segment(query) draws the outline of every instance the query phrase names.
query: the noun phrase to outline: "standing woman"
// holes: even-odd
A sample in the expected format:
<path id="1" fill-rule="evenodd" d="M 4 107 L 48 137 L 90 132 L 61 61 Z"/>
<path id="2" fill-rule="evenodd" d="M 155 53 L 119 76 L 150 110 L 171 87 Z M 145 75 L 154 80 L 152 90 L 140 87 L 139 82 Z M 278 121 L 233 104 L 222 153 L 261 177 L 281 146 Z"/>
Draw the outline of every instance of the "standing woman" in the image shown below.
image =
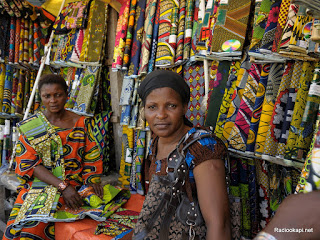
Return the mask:
<path id="1" fill-rule="evenodd" d="M 168 161 L 172 161 L 175 156 L 171 154 L 179 143 L 181 148 L 189 143 L 199 135 L 208 134 L 207 130 L 194 127 L 185 117 L 190 97 L 190 88 L 180 75 L 171 71 L 159 70 L 148 74 L 139 87 L 138 92 L 144 104 L 145 117 L 153 134 L 149 155 L 146 161 L 145 176 L 146 183 L 150 183 L 149 190 L 133 235 L 133 239 L 192 239 L 192 235 L 197 239 L 218 240 L 231 239 L 229 208 L 225 177 L 225 165 L 223 159 L 226 154 L 226 149 L 222 142 L 215 137 L 210 136 L 200 139 L 185 149 L 185 160 L 189 167 L 189 173 L 186 182 L 181 184 L 188 197 L 193 196 L 198 199 L 204 222 L 199 228 L 187 228 L 175 220 L 177 216 L 173 201 L 168 200 L 173 197 L 172 193 L 175 189 L 171 188 L 171 194 L 166 196 L 169 203 L 167 208 L 163 207 L 157 208 L 153 202 L 158 202 L 154 196 L 161 198 L 162 192 L 152 196 L 151 190 L 158 188 L 153 183 L 158 178 L 154 176 L 165 176 L 175 170 L 168 168 Z M 169 211 L 175 211 L 172 215 Z M 161 211 L 159 214 L 153 212 Z M 164 208 L 167 212 L 163 213 Z M 157 216 L 160 219 L 158 223 Z"/>
<path id="2" fill-rule="evenodd" d="M 64 108 L 68 95 L 66 82 L 62 77 L 54 74 L 41 76 L 38 87 L 42 102 L 45 108 L 43 112 L 40 111 L 18 124 L 19 130 L 21 134 L 18 142 L 16 154 L 16 173 L 21 183 L 18 188 L 19 193 L 9 218 L 3 239 L 55 239 L 54 234 L 54 222 L 45 223 L 41 221 L 31 221 L 27 223 L 20 229 L 13 229 L 12 226 L 16 219 L 24 218 L 25 214 L 22 209 L 32 203 L 32 199 L 27 197 L 29 191 L 33 193 L 38 190 L 45 191 L 45 196 L 56 196 L 57 190 L 61 194 L 59 199 L 55 203 L 59 209 L 64 203 L 68 208 L 76 210 L 82 206 L 82 200 L 77 191 L 82 185 L 89 185 L 93 187 L 97 195 L 102 197 L 103 191 L 100 181 L 100 176 L 102 173 L 102 160 L 97 146 L 94 140 L 90 127 L 87 123 L 86 118 L 69 111 Z M 42 199 L 41 205 L 51 203 L 55 200 L 45 201 L 46 199 Z"/>

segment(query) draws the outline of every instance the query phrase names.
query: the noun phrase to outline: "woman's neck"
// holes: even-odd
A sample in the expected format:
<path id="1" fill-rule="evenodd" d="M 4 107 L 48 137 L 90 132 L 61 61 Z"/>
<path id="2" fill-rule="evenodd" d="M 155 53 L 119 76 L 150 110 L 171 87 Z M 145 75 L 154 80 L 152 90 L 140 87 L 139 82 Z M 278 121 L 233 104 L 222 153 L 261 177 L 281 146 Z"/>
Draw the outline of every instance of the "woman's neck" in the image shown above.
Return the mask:
<path id="1" fill-rule="evenodd" d="M 175 132 L 175 134 L 169 137 L 159 137 L 159 143 L 162 145 L 171 145 L 176 146 L 180 140 L 190 129 L 190 127 L 185 125 L 182 126 L 182 127 Z"/>

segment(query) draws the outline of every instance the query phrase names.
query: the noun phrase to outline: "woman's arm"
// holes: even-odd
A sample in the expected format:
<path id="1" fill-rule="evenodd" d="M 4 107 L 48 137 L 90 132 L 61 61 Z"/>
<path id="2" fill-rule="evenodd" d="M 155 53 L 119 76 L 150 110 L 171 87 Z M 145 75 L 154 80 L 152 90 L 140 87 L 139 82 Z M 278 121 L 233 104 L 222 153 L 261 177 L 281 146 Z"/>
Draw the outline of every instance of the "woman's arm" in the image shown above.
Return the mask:
<path id="1" fill-rule="evenodd" d="M 57 188 L 62 181 L 51 173 L 48 169 L 41 165 L 37 165 L 34 169 L 33 175 L 42 181 Z M 76 209 L 80 208 L 83 204 L 83 202 L 80 196 L 76 190 L 70 185 L 62 192 L 62 195 L 67 206 L 68 207 L 72 209 Z"/>
<path id="2" fill-rule="evenodd" d="M 202 214 L 206 223 L 207 231 L 207 240 L 222 240 L 231 239 L 230 215 L 229 212 L 229 203 L 226 186 L 225 177 L 225 167 L 223 161 L 219 159 L 211 159 L 203 162 L 195 167 L 193 171 L 196 183 L 197 191 L 198 198 Z"/>

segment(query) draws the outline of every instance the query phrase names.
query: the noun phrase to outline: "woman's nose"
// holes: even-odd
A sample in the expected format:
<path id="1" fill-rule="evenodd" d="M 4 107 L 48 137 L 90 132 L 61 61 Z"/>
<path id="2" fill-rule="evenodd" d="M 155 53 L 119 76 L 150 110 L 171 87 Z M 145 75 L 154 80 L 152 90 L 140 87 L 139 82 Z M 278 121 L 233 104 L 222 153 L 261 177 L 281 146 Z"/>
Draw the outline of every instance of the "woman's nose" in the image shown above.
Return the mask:
<path id="1" fill-rule="evenodd" d="M 159 119 L 163 119 L 167 117 L 167 114 L 164 108 L 159 108 L 158 112 L 157 113 L 157 118 Z"/>

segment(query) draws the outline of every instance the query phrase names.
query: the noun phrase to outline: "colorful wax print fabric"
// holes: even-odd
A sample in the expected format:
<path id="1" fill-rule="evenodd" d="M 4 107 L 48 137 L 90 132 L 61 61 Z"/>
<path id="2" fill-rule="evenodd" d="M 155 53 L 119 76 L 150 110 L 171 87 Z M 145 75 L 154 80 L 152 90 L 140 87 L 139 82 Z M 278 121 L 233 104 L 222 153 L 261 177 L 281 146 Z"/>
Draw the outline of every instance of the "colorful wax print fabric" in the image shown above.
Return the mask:
<path id="1" fill-rule="evenodd" d="M 116 212 L 111 215 L 107 220 L 101 223 L 99 223 L 96 229 L 95 234 L 100 234 L 102 233 L 106 235 L 115 237 L 127 230 L 132 229 L 133 229 L 138 219 L 139 214 L 140 213 L 135 211 L 129 210 L 123 208 L 119 208 Z"/>
<path id="2" fill-rule="evenodd" d="M 16 100 L 16 112 L 17 114 L 21 114 L 23 113 L 23 109 L 24 95 L 25 76 L 25 70 L 20 70 L 18 85 Z"/>
<path id="3" fill-rule="evenodd" d="M 316 129 L 310 149 L 303 168 L 301 173 L 299 183 L 296 188 L 296 192 L 300 193 L 301 192 L 307 193 L 308 192 L 315 191 L 320 189 L 320 180 L 319 175 L 320 171 L 319 168 L 320 164 L 319 155 L 320 151 L 319 150 L 320 147 L 319 142 L 320 142 L 319 138 L 320 134 L 319 125 L 319 117 L 316 123 Z"/>
<path id="4" fill-rule="evenodd" d="M 122 6 L 119 13 L 118 25 L 117 26 L 116 36 L 114 52 L 112 67 L 113 70 L 117 70 L 121 69 L 123 61 L 123 55 L 125 44 L 125 38 L 127 34 L 127 29 L 129 17 L 130 1 L 126 1 Z"/>
<path id="5" fill-rule="evenodd" d="M 308 93 L 307 100 L 299 130 L 300 134 L 299 134 L 294 147 L 294 156 L 299 160 L 303 160 L 306 158 L 309 148 L 312 139 L 314 134 L 314 127 L 317 116 L 318 111 L 320 102 L 319 94 L 320 74 L 319 76 L 320 66 L 318 62 L 315 68 L 313 78 Z"/>
<path id="6" fill-rule="evenodd" d="M 229 73 L 228 80 L 226 84 L 226 87 L 222 101 L 217 119 L 217 122 L 215 127 L 215 131 L 214 131 L 217 137 L 222 138 L 224 126 L 228 112 L 232 100 L 232 96 L 236 87 L 238 73 L 239 73 L 241 62 L 239 61 L 235 61 L 237 62 L 232 62 L 230 68 Z"/>
<path id="7" fill-rule="evenodd" d="M 14 63 L 17 64 L 18 64 L 19 58 L 19 49 L 20 39 L 20 35 L 21 19 L 19 18 L 16 19 L 15 28 L 15 38 L 14 55 Z"/>
<path id="8" fill-rule="evenodd" d="M 141 50 L 140 64 L 139 75 L 148 73 L 148 64 L 150 56 L 151 51 L 152 39 L 153 28 L 155 20 L 155 16 L 157 7 L 157 0 L 149 0 L 148 2 L 147 0 L 146 11 L 146 18 L 144 24 L 143 38 Z"/>
<path id="9" fill-rule="evenodd" d="M 299 82 L 302 70 L 303 61 L 296 61 L 294 64 L 292 75 L 289 88 L 288 99 L 287 104 L 285 110 L 285 116 L 281 131 L 281 134 L 278 145 L 277 152 L 276 156 L 279 156 L 281 158 L 285 157 L 284 156 L 285 148 L 289 132 L 289 129 L 292 119 L 293 112 L 296 99 L 297 93 L 299 86 Z"/>
<path id="10" fill-rule="evenodd" d="M 236 51 L 241 51 L 242 50 L 246 35 L 245 36 L 248 24 L 251 5 L 251 1 L 245 0 L 230 0 L 226 6 L 220 2 L 220 5 L 218 10 L 217 17 L 212 38 L 212 47 L 211 51 L 216 52 L 223 51 L 222 46 L 226 41 L 231 40 L 236 40 L 240 42 L 240 48 Z"/>
<path id="11" fill-rule="evenodd" d="M 10 65 L 11 64 L 14 62 L 14 54 L 15 38 L 15 25 L 16 21 L 15 18 L 11 17 L 10 22 L 10 41 L 9 45 L 10 43 L 9 50 L 9 55 L 8 59 Z"/>
<path id="12" fill-rule="evenodd" d="M 124 49 L 123 62 L 122 69 L 127 71 L 130 63 L 131 44 L 132 45 L 133 34 L 135 22 L 135 16 L 136 12 L 137 0 L 131 0 L 130 2 L 129 15 L 127 31 L 126 36 Z"/>
<path id="13" fill-rule="evenodd" d="M 160 10 L 159 3 L 158 1 L 155 16 L 154 24 L 153 26 L 152 39 L 150 53 L 150 57 L 148 65 L 148 73 L 153 71 L 154 69 L 155 62 L 157 49 L 159 30 L 158 32 L 159 27 L 160 15 Z"/>
<path id="14" fill-rule="evenodd" d="M 271 0 L 263 0 L 261 3 L 259 10 L 259 12 L 255 22 L 254 21 L 253 32 L 252 37 L 249 49 L 250 49 L 250 52 L 258 52 L 261 45 L 261 41 L 263 37 L 270 10 L 270 9 L 272 2 Z"/>
<path id="15" fill-rule="evenodd" d="M 229 199 L 230 203 L 230 215 L 231 229 L 231 233 L 232 239 L 236 240 L 240 240 L 241 238 L 241 215 L 242 217 L 241 210 L 241 198 L 239 197 L 232 197 Z"/>
<path id="16" fill-rule="evenodd" d="M 224 96 L 225 90 L 227 84 L 228 78 L 231 62 L 229 61 L 220 61 L 218 67 L 214 82 L 214 87 L 211 94 L 210 101 L 208 107 L 208 111 L 206 119 L 206 125 L 215 128 L 216 125 L 223 96 Z"/>
<path id="17" fill-rule="evenodd" d="M 183 60 L 185 61 L 189 59 L 191 46 L 192 32 L 193 26 L 194 8 L 195 0 L 187 0 L 186 5 L 185 27 L 184 43 L 183 52 Z"/>
<path id="18" fill-rule="evenodd" d="M 269 188 L 268 167 L 268 165 L 266 161 L 257 159 L 259 160 L 256 161 L 257 176 L 259 187 L 259 210 L 260 228 L 262 229 L 266 227 L 266 226 L 270 221 L 271 216 L 270 211 L 270 207 Z"/>
<path id="19" fill-rule="evenodd" d="M 102 55 L 104 47 L 106 34 L 107 24 L 108 5 L 105 2 L 93 0 L 91 4 L 90 11 L 91 19 L 88 23 L 87 32 L 88 30 L 88 37 L 87 41 L 88 54 L 85 58 L 85 62 L 100 62 Z"/>
<path id="20" fill-rule="evenodd" d="M 300 79 L 300 87 L 297 93 L 297 95 L 293 112 L 292 119 L 289 130 L 289 133 L 286 145 L 285 156 L 286 159 L 290 159 L 295 156 L 293 155 L 295 154 L 293 150 L 295 146 L 296 140 L 299 134 L 299 129 L 302 119 L 304 112 L 305 107 L 309 89 L 311 81 L 312 81 L 314 66 L 315 68 L 315 64 L 311 62 L 304 62 L 302 68 L 302 73 Z"/>
<path id="21" fill-rule="evenodd" d="M 178 20 L 177 37 L 176 43 L 177 47 L 176 48 L 176 52 L 174 62 L 176 66 L 183 63 L 184 42 L 185 26 L 186 5 L 186 1 L 188 0 L 181 0 L 179 4 L 179 16 Z"/>
<path id="22" fill-rule="evenodd" d="M 81 85 L 74 104 L 73 110 L 83 113 L 91 113 L 89 110 L 90 104 L 92 99 L 96 84 L 98 83 L 99 79 L 100 67 L 96 67 L 86 66 L 88 67 L 84 70 L 83 77 L 81 80 Z"/>
<path id="23" fill-rule="evenodd" d="M 1 14 L 0 19 L 0 33 L 2 37 L 1 36 L 0 43 L 0 59 L 1 61 L 5 61 L 5 57 L 7 56 L 8 46 L 7 42 L 10 31 L 10 17 L 7 15 Z M 5 0 L 4 2 L 6 2 Z"/>
<path id="24" fill-rule="evenodd" d="M 255 160 L 251 158 L 247 160 L 248 166 L 248 173 L 249 193 L 250 212 L 251 228 L 251 237 L 254 237 L 259 231 L 259 221 L 258 206 L 259 208 L 258 199 L 258 190 L 257 185 L 258 187 L 257 180 L 256 171 Z"/>
<path id="25" fill-rule="evenodd" d="M 232 129 L 228 140 L 229 142 L 229 146 L 235 149 L 245 151 L 247 139 L 249 132 L 250 123 L 254 106 L 256 95 L 258 89 L 261 71 L 261 65 L 257 64 L 252 64 L 249 72 L 249 76 L 243 94 L 238 112 L 235 121 L 234 125 Z"/>
<path id="26" fill-rule="evenodd" d="M 128 71 L 128 75 L 132 77 L 138 77 L 138 73 L 140 66 L 140 61 L 141 49 L 143 37 L 144 26 L 145 16 L 146 0 L 138 0 L 136 11 L 135 28 L 133 34 L 133 39 L 130 57 L 130 63 Z"/>
<path id="27" fill-rule="evenodd" d="M 283 35 L 283 31 L 285 27 L 288 16 L 291 1 L 289 0 L 282 0 L 281 7 L 280 5 L 280 10 L 279 14 L 278 21 L 275 32 L 274 39 L 272 46 L 272 52 L 278 52 L 280 47 L 280 43 Z"/>
<path id="28" fill-rule="evenodd" d="M 280 183 L 281 185 L 281 177 L 280 166 L 276 164 L 272 163 L 270 163 L 268 167 L 268 174 L 270 183 L 269 184 L 269 190 L 270 204 L 271 216 L 275 216 L 274 215 L 277 210 L 279 206 L 282 201 Z"/>
<path id="29" fill-rule="evenodd" d="M 266 25 L 265 32 L 261 41 L 261 45 L 260 49 L 261 53 L 263 50 L 271 51 L 275 35 L 277 25 L 280 11 L 280 6 L 282 2 L 282 0 L 274 0 L 270 8 L 268 19 Z"/>
<path id="30" fill-rule="evenodd" d="M 293 62 L 287 62 L 284 71 L 279 88 L 276 100 L 274 104 L 274 107 L 267 135 L 263 153 L 267 155 L 275 156 L 277 149 L 279 140 L 281 136 L 281 131 L 282 127 L 285 117 L 285 110 L 287 103 L 290 83 L 293 71 Z"/>
<path id="31" fill-rule="evenodd" d="M 293 28 L 295 22 L 297 17 L 297 13 L 299 8 L 299 6 L 294 4 L 290 4 L 288 15 L 287 19 L 286 24 L 283 30 L 282 36 L 279 47 L 278 46 L 279 51 L 287 51 L 289 46 L 290 39 L 292 34 Z"/>
<path id="32" fill-rule="evenodd" d="M 255 152 L 256 155 L 260 155 L 263 154 L 264 147 L 266 139 L 267 134 L 270 126 L 270 123 L 274 107 L 274 106 L 280 85 L 282 76 L 283 76 L 284 65 L 282 64 L 272 64 L 270 70 L 268 77 L 267 88 L 261 114 L 259 126 L 257 135 L 256 139 Z"/>
<path id="33" fill-rule="evenodd" d="M 204 94 L 204 71 L 203 64 L 201 63 L 197 63 L 194 65 L 192 65 L 188 67 L 184 65 L 184 78 L 185 80 L 188 84 L 190 88 L 190 100 L 187 111 L 186 116 L 193 124 L 195 126 L 203 126 L 204 122 L 204 113 L 201 109 L 201 105 L 203 100 Z"/>
<path id="34" fill-rule="evenodd" d="M 2 113 L 10 114 L 11 108 L 12 87 L 13 79 L 13 72 L 14 70 L 12 66 L 10 65 L 6 65 L 6 69 L 4 87 L 3 97 L 2 106 Z"/>
<path id="35" fill-rule="evenodd" d="M 4 93 L 4 87 L 6 75 L 6 65 L 4 63 L 0 63 L 0 97 L 1 95 L 0 102 L 0 109 L 2 110 L 3 97 Z"/>
<path id="36" fill-rule="evenodd" d="M 261 114 L 262 110 L 262 106 L 264 101 L 267 85 L 268 77 L 270 70 L 271 64 L 263 64 L 261 70 L 261 75 L 255 101 L 254 105 L 251 119 L 250 124 L 249 134 L 248 135 L 246 147 L 246 152 L 252 154 L 254 153 L 255 143 L 256 138 L 260 121 Z"/>
<path id="37" fill-rule="evenodd" d="M 128 128 L 127 126 L 123 126 L 122 143 L 122 150 L 120 166 L 119 172 L 120 176 L 119 181 L 120 181 L 122 186 L 128 188 L 130 187 L 131 165 L 132 167 L 132 155 L 134 144 L 134 134 L 133 129 Z"/>
<path id="38" fill-rule="evenodd" d="M 178 2 L 171 0 L 160 0 L 160 16 L 159 31 L 157 51 L 155 63 L 156 68 L 157 67 L 167 67 L 173 65 L 174 62 L 175 50 L 169 43 L 169 38 L 170 32 L 172 25 L 172 17 L 173 11 L 175 11 L 179 9 L 179 2 Z"/>
<path id="39" fill-rule="evenodd" d="M 230 105 L 224 127 L 223 134 L 223 138 L 221 139 L 229 139 L 230 134 L 235 122 L 240 105 L 243 93 L 248 79 L 249 71 L 251 67 L 251 64 L 248 57 L 241 63 L 241 66 L 238 75 L 236 84 L 236 88 L 232 96 L 231 104 Z"/>

